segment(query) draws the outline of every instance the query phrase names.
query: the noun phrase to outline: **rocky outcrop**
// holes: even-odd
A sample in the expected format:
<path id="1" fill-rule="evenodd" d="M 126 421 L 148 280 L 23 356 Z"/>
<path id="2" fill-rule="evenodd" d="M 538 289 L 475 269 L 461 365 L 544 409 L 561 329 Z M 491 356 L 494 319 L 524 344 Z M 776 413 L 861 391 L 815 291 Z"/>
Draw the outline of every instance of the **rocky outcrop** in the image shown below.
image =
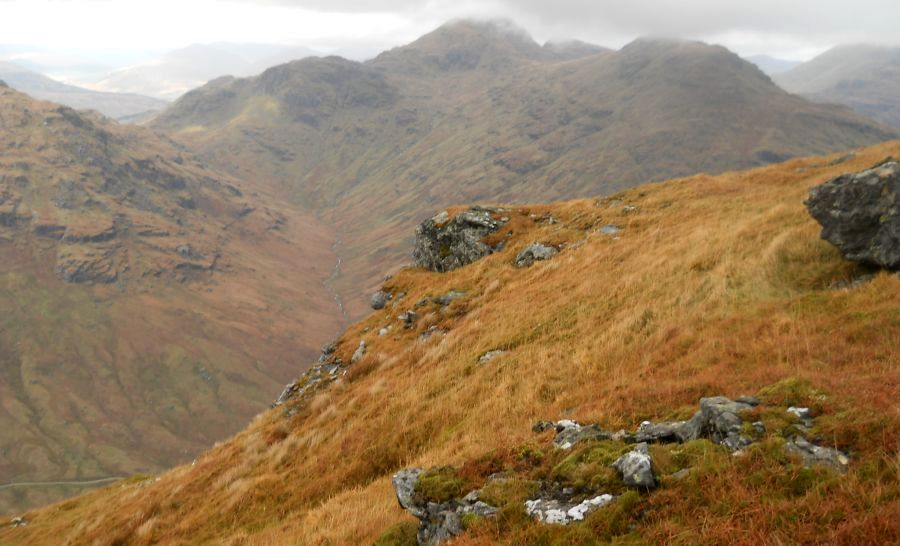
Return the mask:
<path id="1" fill-rule="evenodd" d="M 536 261 L 546 260 L 552 257 L 558 253 L 557 249 L 551 246 L 536 242 L 529 245 L 516 256 L 514 263 L 516 267 L 521 268 L 530 266 Z"/>
<path id="2" fill-rule="evenodd" d="M 811 189 L 809 198 L 805 203 L 809 212 L 822 226 L 821 237 L 835 245 L 846 259 L 868 265 L 890 269 L 900 269 L 900 162 L 889 161 L 872 169 L 853 174 L 846 174 Z"/>
<path id="3" fill-rule="evenodd" d="M 437 272 L 450 271 L 471 263 L 499 249 L 497 246 L 491 246 L 482 241 L 486 236 L 497 231 L 502 226 L 502 221 L 493 219 L 492 214 L 495 210 L 478 207 L 474 207 L 458 214 L 452 219 L 444 212 L 423 223 L 416 229 L 413 256 L 418 266 Z"/>
<path id="4" fill-rule="evenodd" d="M 751 397 L 740 397 L 734 401 L 721 396 L 700 399 L 700 410 L 688 421 L 653 423 L 649 421 L 642 423 L 634 437 L 637 442 L 686 442 L 703 437 L 734 451 L 753 443 L 753 438 L 744 434 L 742 428 L 743 422 L 740 413 L 751 409 L 759 404 L 759 400 Z"/>
<path id="5" fill-rule="evenodd" d="M 329 343 L 323 349 L 317 363 L 310 368 L 301 378 L 287 385 L 272 405 L 274 407 L 283 405 L 289 400 L 302 397 L 322 386 L 331 383 L 347 371 L 344 362 L 335 355 L 336 347 L 334 343 Z"/>
<path id="6" fill-rule="evenodd" d="M 463 517 L 467 515 L 490 517 L 496 515 L 498 509 L 479 500 L 479 491 L 472 491 L 460 499 L 453 499 L 443 503 L 430 502 L 421 498 L 416 489 L 420 478 L 425 472 L 420 468 L 403 469 L 392 477 L 392 481 L 399 505 L 421 521 L 417 534 L 417 543 L 421 546 L 432 546 L 450 539 L 463 533 Z"/>

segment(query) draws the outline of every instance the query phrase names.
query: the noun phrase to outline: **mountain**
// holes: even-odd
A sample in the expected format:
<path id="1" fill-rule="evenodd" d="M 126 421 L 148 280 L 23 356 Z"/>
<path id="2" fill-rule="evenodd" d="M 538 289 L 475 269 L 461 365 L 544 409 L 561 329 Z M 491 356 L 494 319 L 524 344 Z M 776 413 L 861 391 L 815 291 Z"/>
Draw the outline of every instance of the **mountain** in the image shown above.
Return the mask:
<path id="1" fill-rule="evenodd" d="M 335 283 L 352 316 L 359 317 L 367 307 L 365 295 L 375 289 L 385 269 L 406 260 L 411 228 L 436 208 L 454 203 L 484 201 L 521 202 L 554 200 L 615 191 L 644 181 L 755 166 L 810 153 L 825 153 L 896 137 L 898 133 L 842 108 L 815 104 L 780 90 L 762 71 L 723 48 L 688 42 L 641 39 L 619 50 L 560 58 L 510 24 L 455 22 L 362 64 L 335 57 L 306 59 L 274 67 L 254 78 L 217 80 L 187 94 L 155 119 L 153 126 L 202 151 L 204 158 L 241 178 L 260 180 L 287 188 L 296 202 L 339 231 L 342 273 Z"/>
<path id="2" fill-rule="evenodd" d="M 287 204 L 283 194 L 266 192 L 206 166 L 181 146 L 142 128 L 119 125 L 101 116 L 33 99 L 4 86 L 0 88 L 0 424 L 4 446 L 0 454 L 0 513 L 52 501 L 79 489 L 79 484 L 8 487 L 23 482 L 78 482 L 150 472 L 191 460 L 201 449 L 233 433 L 268 404 L 301 363 L 313 358 L 322 344 L 339 330 L 343 320 L 326 283 L 335 266 L 332 231 L 307 213 Z"/>
<path id="3" fill-rule="evenodd" d="M 137 476 L 84 496 L 22 515 L 27 526 L 0 525 L 2 544 L 415 544 L 417 521 L 398 505 L 391 477 L 406 467 L 434 468 L 419 478 L 416 495 L 442 502 L 483 486 L 478 498 L 500 510 L 490 519 L 466 514 L 455 528 L 464 533 L 452 544 L 672 544 L 759 544 L 775 538 L 790 544 L 891 544 L 899 539 L 896 460 L 900 419 L 896 411 L 900 278 L 884 273 L 842 289 L 865 271 L 843 260 L 802 205 L 810 188 L 843 173 L 862 170 L 900 152 L 900 142 L 859 150 L 853 158 L 815 157 L 719 176 L 702 175 L 642 186 L 609 196 L 545 205 L 512 205 L 468 215 L 504 224 L 491 241 L 505 240 L 504 249 L 446 274 L 405 268 L 382 286 L 394 296 L 387 306 L 347 329 L 322 364 L 297 382 L 297 394 L 253 420 L 245 431 L 199 455 L 196 462 L 156 476 Z M 748 439 L 738 451 L 706 438 L 649 445 L 657 487 L 629 489 L 609 463 L 635 447 L 607 431 L 661 430 L 696 413 L 701 397 L 727 396 L 741 411 L 723 414 Z M 590 497 L 600 490 L 617 499 L 569 526 L 538 523 L 526 513 L 525 500 L 547 495 Z M 822 453 L 847 453 L 844 472 L 810 464 L 790 450 L 800 435 L 821 443 Z M 515 267 L 516 256 L 533 241 L 555 246 L 559 252 L 528 267 Z M 554 443 L 554 424 L 576 434 L 570 444 Z M 434 524 L 444 522 L 455 505 L 434 505 Z M 711 413 L 730 404 L 711 397 L 703 405 Z M 451 208 L 442 223 L 467 209 Z"/>
<path id="4" fill-rule="evenodd" d="M 776 58 L 766 55 L 756 55 L 747 57 L 748 61 L 756 65 L 761 70 L 768 75 L 773 76 L 787 72 L 803 63 L 799 61 L 794 61 Z"/>
<path id="5" fill-rule="evenodd" d="M 810 61 L 775 77 L 777 83 L 790 92 L 804 95 L 816 101 L 844 104 L 865 115 L 895 127 L 900 127 L 900 48 L 864 45 L 837 46 Z"/>
<path id="6" fill-rule="evenodd" d="M 307 48 L 264 44 L 224 43 L 196 44 L 169 52 L 157 60 L 122 69 L 84 82 L 88 86 L 105 91 L 124 93 L 138 93 L 172 101 L 189 90 L 202 85 L 211 80 L 225 75 L 248 76 L 258 74 L 270 66 L 318 54 Z"/>
<path id="7" fill-rule="evenodd" d="M 78 109 L 92 109 L 114 119 L 120 119 L 143 115 L 161 110 L 167 105 L 166 101 L 136 94 L 99 92 L 61 83 L 13 63 L 0 61 L 0 79 L 12 87 L 39 99 L 48 100 Z"/>

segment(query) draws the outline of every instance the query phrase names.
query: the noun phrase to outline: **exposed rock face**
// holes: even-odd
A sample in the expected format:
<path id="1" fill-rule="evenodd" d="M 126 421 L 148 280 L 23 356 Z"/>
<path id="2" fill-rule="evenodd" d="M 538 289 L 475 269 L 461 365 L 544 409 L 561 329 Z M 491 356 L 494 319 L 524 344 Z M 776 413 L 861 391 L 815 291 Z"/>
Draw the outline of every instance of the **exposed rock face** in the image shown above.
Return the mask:
<path id="1" fill-rule="evenodd" d="M 531 243 L 515 257 L 515 266 L 521 268 L 531 266 L 534 262 L 549 259 L 559 252 L 557 249 L 551 246 L 540 243 Z"/>
<path id="2" fill-rule="evenodd" d="M 622 475 L 624 484 L 630 487 L 653 488 L 657 485 L 651 468 L 652 464 L 647 443 L 640 443 L 630 452 L 624 455 L 615 461 L 612 466 L 618 470 Z"/>
<path id="3" fill-rule="evenodd" d="M 526 512 L 535 519 L 543 523 L 565 525 L 577 521 L 583 520 L 586 515 L 600 507 L 607 505 L 615 499 L 611 494 L 603 494 L 577 503 L 562 500 L 541 498 L 525 501 Z"/>
<path id="4" fill-rule="evenodd" d="M 400 470 L 392 479 L 399 505 L 420 520 L 420 526 L 417 535 L 417 541 L 420 546 L 431 546 L 445 541 L 463 533 L 462 517 L 468 514 L 484 517 L 491 517 L 497 513 L 497 509 L 479 500 L 477 491 L 471 492 L 461 499 L 455 499 L 444 503 L 424 502 L 417 496 L 416 489 L 419 479 L 424 471 L 418 468 Z"/>
<path id="5" fill-rule="evenodd" d="M 872 169 L 858 173 L 844 175 L 811 189 L 809 198 L 805 203 L 810 213 L 822 226 L 822 238 L 837 246 L 846 259 L 888 269 L 900 269 L 900 162 L 890 161 Z"/>
<path id="6" fill-rule="evenodd" d="M 442 272 L 453 270 L 473 262 L 497 250 L 483 242 L 484 237 L 497 231 L 502 224 L 492 218 L 490 209 L 474 207 L 450 219 L 445 212 L 421 224 L 416 230 L 413 256 L 417 265 L 433 271 Z"/>

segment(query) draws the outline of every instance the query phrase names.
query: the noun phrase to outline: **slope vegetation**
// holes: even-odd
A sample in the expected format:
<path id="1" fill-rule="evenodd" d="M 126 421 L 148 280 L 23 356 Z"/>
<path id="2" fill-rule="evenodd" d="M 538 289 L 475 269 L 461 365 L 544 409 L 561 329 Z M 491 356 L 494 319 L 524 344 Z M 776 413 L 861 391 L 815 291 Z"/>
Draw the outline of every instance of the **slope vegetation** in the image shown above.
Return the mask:
<path id="1" fill-rule="evenodd" d="M 775 80 L 788 91 L 804 95 L 821 102 L 832 102 L 846 105 L 865 115 L 894 127 L 900 127 L 900 48 L 862 45 L 836 47 L 809 61 L 789 71 L 775 76 Z"/>
<path id="2" fill-rule="evenodd" d="M 0 484 L 24 482 L 77 482 L 158 470 L 186 460 L 212 442 L 234 433 L 258 412 L 325 340 L 339 330 L 342 318 L 328 291 L 320 284 L 333 270 L 332 233 L 311 217 L 283 203 L 282 196 L 244 188 L 239 181 L 208 168 L 176 144 L 142 129 L 120 126 L 104 118 L 34 99 L 0 86 L 0 373 L 0 428 L 4 434 L 0 456 Z M 0 513 L 48 501 L 72 490 L 69 485 L 0 488 Z"/>
<path id="3" fill-rule="evenodd" d="M 415 521 L 396 505 L 390 476 L 402 467 L 454 465 L 476 478 L 503 467 L 560 461 L 553 475 L 589 482 L 606 471 L 603 466 L 575 465 L 530 431 L 535 420 L 568 418 L 632 430 L 644 420 L 683 419 L 694 411 L 701 396 L 757 394 L 768 404 L 807 405 L 817 414 L 811 434 L 851 455 L 847 474 L 807 470 L 783 452 L 779 429 L 790 425 L 789 413 L 763 414 L 770 437 L 738 457 L 700 440 L 658 464 L 671 468 L 684 458 L 698 463 L 687 480 L 665 479 L 656 491 L 631 496 L 570 527 L 550 527 L 521 516 L 521 501 L 527 490 L 494 493 L 515 501 L 494 520 L 474 526 L 454 544 L 592 544 L 597 542 L 691 544 L 887 544 L 900 540 L 897 459 L 900 419 L 897 409 L 900 351 L 900 278 L 883 273 L 859 287 L 833 288 L 861 273 L 825 241 L 802 205 L 810 187 L 844 172 L 863 169 L 900 150 L 897 142 L 860 151 L 855 158 L 836 166 L 833 157 L 799 159 L 742 173 L 694 177 L 634 188 L 603 199 L 507 208 L 496 213 L 509 219 L 498 236 L 506 238 L 506 249 L 448 274 L 406 268 L 387 281 L 384 288 L 396 295 L 386 307 L 345 331 L 334 354 L 347 364 L 362 339 L 367 350 L 335 382 L 323 382 L 257 418 L 242 433 L 200 455 L 194 463 L 153 478 L 124 481 L 70 501 L 26 514 L 28 526 L 0 530 L 3 544 L 370 544 L 379 537 L 402 537 Z M 560 247 L 560 253 L 527 269 L 513 266 L 515 254 L 534 240 Z M 487 362 L 480 357 L 492 350 L 504 351 Z M 597 228 L 619 225 L 617 235 Z M 465 294 L 437 301 L 452 290 Z"/>
<path id="4" fill-rule="evenodd" d="M 571 46 L 563 56 L 554 45 L 541 47 L 522 31 L 502 25 L 460 22 L 448 24 L 408 45 L 388 51 L 369 62 L 357 63 L 338 58 L 308 59 L 272 68 L 254 79 L 220 79 L 186 95 L 156 119 L 155 126 L 202 150 L 206 159 L 243 177 L 262 178 L 287 188 L 299 204 L 316 211 L 340 232 L 344 274 L 336 285 L 348 296 L 350 313 L 358 317 L 366 307 L 361 295 L 373 288 L 386 265 L 402 261 L 411 228 L 435 208 L 457 202 L 488 200 L 508 202 L 547 201 L 615 191 L 643 181 L 756 166 L 810 153 L 825 153 L 894 138 L 896 133 L 842 108 L 814 104 L 781 91 L 760 70 L 724 49 L 703 44 L 640 40 L 617 52 Z"/>

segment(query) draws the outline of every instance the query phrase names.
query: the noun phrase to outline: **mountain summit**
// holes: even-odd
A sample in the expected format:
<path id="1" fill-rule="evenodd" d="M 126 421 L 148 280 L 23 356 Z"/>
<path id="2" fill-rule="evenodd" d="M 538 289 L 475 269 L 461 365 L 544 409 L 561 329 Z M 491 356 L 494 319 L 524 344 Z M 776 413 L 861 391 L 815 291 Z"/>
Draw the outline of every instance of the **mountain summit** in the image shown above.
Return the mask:
<path id="1" fill-rule="evenodd" d="M 635 41 L 619 51 L 571 57 L 552 55 L 516 27 L 493 23 L 455 22 L 364 64 L 335 58 L 305 60 L 275 67 L 255 78 L 217 81 L 187 94 L 157 118 L 153 126 L 201 149 L 208 161 L 240 176 L 286 187 L 297 202 L 317 212 L 341 233 L 342 274 L 335 284 L 347 297 L 353 317 L 365 310 L 365 293 L 373 289 L 386 264 L 402 262 L 406 255 L 404 235 L 434 208 L 456 202 L 549 200 L 614 191 L 647 180 L 755 166 L 804 154 L 829 152 L 894 138 L 898 133 L 840 107 L 818 105 L 780 90 L 759 69 L 723 48 L 697 43 L 647 39 Z"/>

